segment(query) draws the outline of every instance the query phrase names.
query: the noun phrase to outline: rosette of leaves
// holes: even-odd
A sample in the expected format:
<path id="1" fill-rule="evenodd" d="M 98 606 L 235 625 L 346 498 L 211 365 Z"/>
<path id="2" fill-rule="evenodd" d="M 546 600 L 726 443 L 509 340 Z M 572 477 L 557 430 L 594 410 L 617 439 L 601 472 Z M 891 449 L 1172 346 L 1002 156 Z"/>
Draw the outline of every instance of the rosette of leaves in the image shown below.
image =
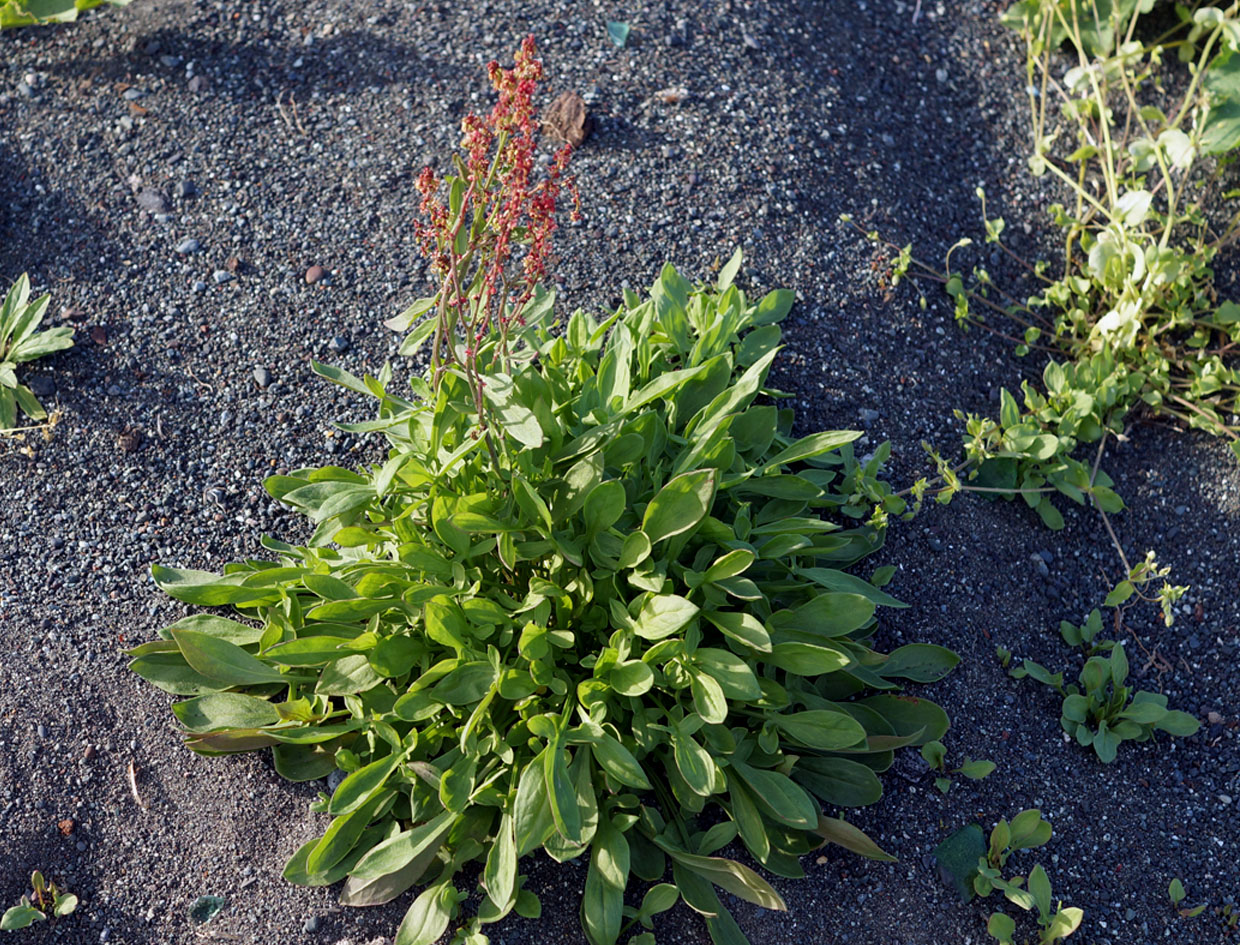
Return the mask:
<path id="1" fill-rule="evenodd" d="M 48 307 L 50 296 L 46 295 L 29 302 L 30 284 L 27 275 L 23 274 L 9 290 L 0 309 L 0 435 L 12 431 L 17 427 L 17 412 L 19 408 L 33 422 L 47 419 L 47 412 L 28 387 L 18 382 L 16 374 L 17 365 L 72 346 L 73 329 L 64 326 L 38 331 Z"/>
<path id="2" fill-rule="evenodd" d="M 3 0 L 0 4 L 0 29 L 57 22 L 74 22 L 80 13 L 104 4 L 115 6 L 126 6 L 131 0 Z"/>
<path id="3" fill-rule="evenodd" d="M 579 311 L 553 334 L 549 294 L 527 305 L 502 357 L 486 346 L 477 355 L 489 409 L 481 432 L 469 386 L 453 367 L 434 393 L 426 376 L 412 380 L 412 397 L 393 394 L 390 369 L 365 379 L 319 365 L 321 375 L 380 402 L 376 420 L 346 428 L 386 434 L 387 460 L 358 472 L 331 466 L 269 478 L 269 493 L 310 517 L 316 531 L 304 547 L 263 539 L 275 559 L 230 564 L 222 575 L 154 567 L 157 584 L 178 600 L 236 612 L 186 617 L 132 652 L 134 671 L 169 692 L 192 697 L 173 706 L 191 748 L 209 754 L 273 748 L 276 768 L 291 780 L 316 780 L 341 767 L 348 775 L 314 806 L 332 817 L 324 833 L 295 852 L 283 875 L 301 885 L 345 882 L 340 901 L 350 906 L 385 902 L 422 883 L 397 935 L 399 945 L 435 942 L 467 896 L 457 876 L 469 861 L 480 861 L 481 904 L 453 941 L 485 944 L 482 928 L 511 912 L 536 916 L 541 906 L 524 885 L 519 860 L 540 846 L 555 860 L 589 859 L 580 918 L 592 945 L 653 942 L 652 917 L 681 899 L 704 916 L 715 942 L 745 942 L 718 889 L 773 910 L 786 908 L 780 894 L 752 868 L 718 853 L 736 840 L 775 876 L 802 877 L 799 856 L 829 840 L 872 858 L 889 859 L 863 832 L 821 808 L 872 804 L 896 749 L 940 737 L 949 719 L 932 701 L 897 694 L 903 681 L 934 682 L 958 661 L 948 649 L 913 644 L 885 655 L 872 648 L 876 608 L 903 606 L 876 584 L 844 571 L 880 546 L 881 531 L 834 520 L 860 475 L 848 431 L 791 436 L 793 415 L 765 385 L 793 294 L 779 290 L 753 302 L 733 284 L 739 253 L 711 289 L 693 286 L 667 266 L 645 300 L 627 292 L 622 308 L 601 322 Z M 658 884 L 669 872 L 636 909 L 624 902 L 633 877 Z"/>
<path id="4" fill-rule="evenodd" d="M 1141 742 L 1151 739 L 1155 731 L 1162 731 L 1174 736 L 1186 737 L 1195 734 L 1201 725 L 1198 720 L 1186 712 L 1167 708 L 1168 696 L 1148 691 L 1135 691 L 1126 684 L 1129 666 L 1124 647 L 1116 641 L 1104 641 L 1096 647 L 1110 649 L 1109 656 L 1093 655 L 1085 662 L 1076 684 L 1064 686 L 1062 673 L 1052 674 L 1038 663 L 1028 660 L 1009 674 L 1015 678 L 1030 677 L 1055 689 L 1063 696 L 1061 726 L 1083 747 L 1092 746 L 1099 760 L 1105 763 L 1114 761 L 1119 744 L 1126 740 Z"/>
<path id="5" fill-rule="evenodd" d="M 78 903 L 78 896 L 66 892 L 46 880 L 41 872 L 36 870 L 31 875 L 29 895 L 23 895 L 19 903 L 7 909 L 0 917 L 0 931 L 16 931 L 27 928 L 37 922 L 46 921 L 49 915 L 58 918 L 70 915 L 76 910 Z"/>

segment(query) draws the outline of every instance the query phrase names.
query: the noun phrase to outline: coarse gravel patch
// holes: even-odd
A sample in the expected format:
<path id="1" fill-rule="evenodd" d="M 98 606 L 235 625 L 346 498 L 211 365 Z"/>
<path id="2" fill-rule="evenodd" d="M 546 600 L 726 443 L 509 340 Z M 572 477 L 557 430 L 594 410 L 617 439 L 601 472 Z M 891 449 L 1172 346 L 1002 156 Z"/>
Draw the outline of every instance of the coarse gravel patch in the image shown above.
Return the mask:
<path id="1" fill-rule="evenodd" d="M 1002 3 L 883 0 L 582 3 L 141 0 L 64 26 L 0 34 L 0 281 L 28 272 L 58 318 L 78 328 L 76 347 L 30 366 L 31 385 L 64 411 L 50 441 L 0 447 L 0 904 L 16 903 L 30 869 L 40 868 L 83 900 L 74 917 L 23 933 L 30 942 L 389 942 L 410 897 L 377 909 L 342 910 L 330 890 L 293 888 L 278 876 L 287 856 L 324 826 L 306 807 L 321 785 L 286 784 L 265 757 L 199 758 L 180 745 L 166 697 L 126 671 L 123 651 L 187 612 L 150 583 L 150 562 L 209 568 L 258 553 L 261 534 L 299 541 L 308 530 L 262 491 L 263 476 L 302 466 L 373 461 L 379 442 L 334 430 L 333 421 L 365 419 L 369 406 L 313 377 L 310 358 L 375 372 L 399 341 L 380 324 L 428 288 L 413 236 L 416 174 L 426 162 L 445 168 L 464 112 L 487 107 L 483 65 L 535 34 L 555 93 L 577 90 L 593 112 L 595 132 L 574 157 L 585 219 L 559 233 L 561 305 L 601 310 L 654 279 L 665 260 L 702 279 L 742 245 L 748 288 L 792 287 L 798 295 L 773 383 L 792 392 L 803 429 L 863 427 L 866 451 L 890 439 L 894 482 L 925 473 L 922 439 L 953 451 L 960 432 L 952 410 L 986 412 L 1030 370 L 999 337 L 956 330 L 947 305 L 885 286 L 881 255 L 835 221 L 844 212 L 935 262 L 959 236 L 978 234 L 978 184 L 1022 252 L 1044 248 L 1044 193 L 1024 172 L 1023 55 L 996 19 Z M 769 914 L 728 898 L 754 945 L 959 945 L 988 941 L 982 904 L 961 905 L 939 880 L 929 853 L 954 828 L 1039 806 L 1055 828 L 1050 845 L 1012 865 L 1045 864 L 1058 897 L 1086 911 L 1075 941 L 1103 945 L 1229 942 L 1215 908 L 1238 898 L 1239 702 L 1240 469 L 1217 441 L 1142 424 L 1103 463 L 1131 508 L 1113 521 L 1131 557 L 1152 546 L 1190 591 L 1171 630 L 1152 612 L 1134 612 L 1128 650 L 1136 678 L 1205 722 L 1196 737 L 1125 746 L 1108 767 L 1064 739 L 1053 692 L 1008 678 L 993 656 L 997 644 L 1074 676 L 1080 662 L 1057 638 L 1058 621 L 1083 618 L 1117 576 L 1114 552 L 1094 515 L 1068 508 L 1064 532 L 1049 534 L 1021 504 L 964 497 L 895 527 L 873 563 L 898 567 L 890 590 L 913 606 L 882 616 L 878 643 L 934 642 L 960 651 L 961 666 L 924 694 L 950 709 L 949 758 L 993 758 L 997 772 L 940 796 L 916 753 L 906 753 L 886 777 L 883 801 L 848 815 L 900 861 L 874 864 L 832 847 L 806 859 L 806 881 L 775 881 L 790 910 Z M 584 942 L 576 916 L 585 867 L 541 860 L 529 883 L 545 903 L 540 922 L 511 918 L 488 931 L 495 945 Z M 708 942 L 699 919 L 680 906 L 655 922 L 662 944 Z M 1176 917 L 1165 892 L 1173 876 L 1210 909 L 1193 921 Z M 199 895 L 226 896 L 226 909 L 200 930 L 187 913 Z M 632 24 L 626 49 L 607 39 L 607 19 Z M 1014 277 L 1001 259 L 982 256 L 997 280 Z"/>

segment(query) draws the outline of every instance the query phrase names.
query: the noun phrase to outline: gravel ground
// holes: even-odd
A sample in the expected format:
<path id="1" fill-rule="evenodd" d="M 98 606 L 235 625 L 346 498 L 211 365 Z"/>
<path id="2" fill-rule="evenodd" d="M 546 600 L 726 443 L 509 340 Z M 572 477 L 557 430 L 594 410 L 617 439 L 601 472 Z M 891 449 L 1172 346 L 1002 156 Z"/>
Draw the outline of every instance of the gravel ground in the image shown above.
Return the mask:
<path id="1" fill-rule="evenodd" d="M 794 393 L 805 429 L 865 425 L 870 446 L 890 438 L 899 482 L 921 473 L 921 439 L 953 447 L 953 408 L 983 412 L 1025 370 L 999 338 L 958 332 L 937 299 L 923 312 L 912 291 L 884 292 L 874 252 L 835 224 L 848 211 L 933 259 L 978 224 L 974 186 L 982 183 L 1021 247 L 1037 249 L 1042 200 L 1023 171 L 1022 57 L 995 21 L 998 3 L 871 0 L 553 4 L 142 0 L 70 26 L 0 35 L 0 278 L 27 272 L 78 331 L 78 347 L 34 366 L 65 412 L 50 442 L 0 448 L 0 903 L 16 902 L 29 869 L 40 867 L 83 899 L 77 915 L 22 942 L 389 942 L 408 899 L 375 910 L 340 910 L 329 891 L 291 888 L 278 877 L 286 856 L 323 827 L 306 809 L 315 787 L 282 783 L 265 758 L 201 759 L 179 745 L 166 697 L 127 673 L 121 651 L 185 613 L 150 584 L 151 561 L 208 569 L 257 552 L 260 534 L 302 538 L 303 525 L 267 500 L 260 479 L 276 469 L 373 459 L 377 443 L 332 432 L 332 420 L 364 417 L 367 408 L 311 376 L 310 357 L 372 371 L 393 353 L 395 339 L 378 325 L 425 287 L 412 236 L 417 170 L 450 154 L 462 111 L 485 107 L 482 65 L 533 32 L 541 42 L 553 92 L 575 88 L 591 103 L 598 129 L 576 158 L 586 219 L 562 234 L 561 291 L 572 306 L 611 306 L 623 285 L 648 285 L 665 259 L 701 276 L 742 244 L 751 287 L 791 286 L 799 293 L 777 382 Z M 895 529 L 875 562 L 899 565 L 892 591 L 915 605 L 885 619 L 881 642 L 938 642 L 962 653 L 962 666 L 927 694 L 951 709 L 950 758 L 993 758 L 998 772 L 940 797 L 915 754 L 896 764 L 882 802 L 853 818 L 900 861 L 872 864 L 835 849 L 807 861 L 808 881 L 776 883 L 790 905 L 783 915 L 735 907 L 754 944 L 957 945 L 987 941 L 983 907 L 960 904 L 937 880 L 929 851 L 955 827 L 1041 806 L 1056 834 L 1041 855 L 1058 895 L 1087 914 L 1075 941 L 1104 945 L 1231 942 L 1215 909 L 1239 897 L 1238 609 L 1240 473 L 1218 442 L 1144 425 L 1104 462 L 1132 509 L 1114 520 L 1131 554 L 1152 546 L 1191 590 L 1173 630 L 1140 612 L 1129 652 L 1141 682 L 1209 723 L 1192 739 L 1122 746 L 1118 762 L 1104 767 L 1062 737 L 1051 692 L 1008 679 L 992 656 L 997 644 L 1059 669 L 1073 660 L 1053 629 L 1098 603 L 1118 568 L 1097 519 L 1068 509 L 1066 531 L 1050 535 L 1020 505 L 963 499 Z M 576 943 L 581 868 L 538 863 L 532 880 L 546 907 L 540 924 L 514 918 L 494 928 L 493 943 Z M 702 945 L 707 936 L 695 917 L 678 908 L 658 923 L 660 942 Z M 1210 909 L 1193 921 L 1176 918 L 1165 893 L 1173 876 Z M 186 915 L 199 894 L 227 896 L 228 908 L 201 930 Z M 633 24 L 628 49 L 615 50 L 603 30 L 608 18 Z M 133 763 L 144 808 L 131 797 L 126 768 Z M 655 94 L 671 87 L 690 93 L 673 105 Z"/>

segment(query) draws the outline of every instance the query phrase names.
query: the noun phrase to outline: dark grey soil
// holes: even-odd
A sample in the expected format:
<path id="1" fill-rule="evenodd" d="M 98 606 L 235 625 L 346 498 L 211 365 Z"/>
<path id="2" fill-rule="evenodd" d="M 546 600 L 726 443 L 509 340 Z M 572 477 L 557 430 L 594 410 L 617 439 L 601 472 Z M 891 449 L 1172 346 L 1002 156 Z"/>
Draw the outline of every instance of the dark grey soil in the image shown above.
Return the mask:
<path id="1" fill-rule="evenodd" d="M 362 913 L 336 907 L 331 891 L 293 888 L 278 877 L 286 856 L 323 826 L 306 808 L 315 786 L 282 783 L 265 758 L 202 759 L 180 746 L 165 697 L 126 672 L 122 651 L 184 613 L 150 583 L 151 561 L 211 569 L 259 551 L 259 536 L 303 537 L 302 524 L 266 499 L 260 479 L 276 469 L 374 458 L 376 443 L 332 432 L 331 423 L 368 410 L 310 375 L 311 356 L 372 372 L 393 353 L 394 338 L 379 326 L 425 288 L 412 234 L 417 170 L 450 154 L 462 111 L 487 107 L 482 65 L 533 32 L 543 46 L 552 92 L 575 88 L 592 103 L 598 131 L 576 157 L 586 220 L 562 235 L 561 296 L 569 306 L 608 307 L 624 286 L 648 285 L 665 259 L 700 277 L 742 244 L 751 287 L 795 287 L 799 296 L 777 382 L 796 393 L 803 428 L 867 426 L 870 447 L 890 438 L 897 482 L 922 472 L 921 439 L 954 451 L 959 429 L 951 410 L 991 411 L 998 386 L 1016 387 L 1027 368 L 998 337 L 959 333 L 938 298 L 923 312 L 911 290 L 884 293 L 872 250 L 835 224 L 848 211 L 935 261 L 959 235 L 977 235 L 976 185 L 983 183 L 1020 247 L 1035 250 L 1045 202 L 1024 173 L 1023 58 L 996 21 L 999 3 L 874 0 L 628 3 L 136 0 L 72 26 L 0 35 L 0 280 L 25 272 L 78 327 L 78 347 L 33 367 L 53 384 L 64 414 L 50 441 L 0 447 L 0 906 L 17 901 L 29 870 L 38 866 L 82 897 L 76 916 L 13 941 L 146 943 L 390 941 L 408 899 Z M 1050 691 L 1008 679 L 992 656 L 997 644 L 1057 668 L 1073 663 L 1054 628 L 1099 603 L 1118 567 L 1096 517 L 1070 509 L 1066 531 L 1052 536 L 1021 505 L 964 498 L 896 528 L 874 563 L 900 566 L 892 590 L 914 606 L 885 618 L 880 641 L 944 643 L 964 657 L 955 674 L 925 693 L 950 709 L 949 756 L 995 759 L 996 774 L 940 797 L 915 754 L 896 764 L 883 802 L 853 818 L 900 861 L 870 864 L 835 848 L 807 861 L 808 881 L 779 883 L 788 913 L 735 908 L 754 944 L 955 945 L 988 941 L 982 904 L 960 905 L 938 880 L 928 854 L 950 830 L 1040 806 L 1055 828 L 1050 845 L 1013 866 L 1045 862 L 1057 895 L 1087 914 L 1075 942 L 1118 945 L 1230 942 L 1216 909 L 1237 898 L 1240 678 L 1237 663 L 1240 473 L 1219 442 L 1146 424 L 1104 461 L 1131 509 L 1114 519 L 1131 556 L 1152 547 L 1191 590 L 1171 631 L 1147 612 L 1135 613 L 1129 655 L 1141 681 L 1206 722 L 1195 738 L 1125 746 L 1107 767 L 1064 740 Z M 537 924 L 514 918 L 493 929 L 493 943 L 576 943 L 581 868 L 538 863 L 533 873 L 546 918 Z M 680 908 L 659 922 L 660 942 L 703 944 L 707 937 L 696 917 Z M 1195 920 L 1177 918 L 1165 891 L 1175 876 L 1209 909 Z M 198 932 L 186 913 L 199 894 L 227 896 L 229 908 Z M 627 50 L 608 43 L 607 18 L 633 24 Z M 146 809 L 134 802 L 125 772 L 132 761 Z M 655 93 L 682 86 L 689 97 L 667 105 Z M 324 266 L 329 279 L 308 286 L 309 266 Z"/>

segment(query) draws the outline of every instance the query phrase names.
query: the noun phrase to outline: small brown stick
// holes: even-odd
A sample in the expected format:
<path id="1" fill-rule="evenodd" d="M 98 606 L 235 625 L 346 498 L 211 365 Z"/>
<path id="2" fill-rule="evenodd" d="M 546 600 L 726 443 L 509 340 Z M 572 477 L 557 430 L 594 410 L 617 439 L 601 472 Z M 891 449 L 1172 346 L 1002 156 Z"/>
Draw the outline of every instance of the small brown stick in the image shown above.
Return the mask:
<path id="1" fill-rule="evenodd" d="M 128 781 L 132 795 L 136 803 L 144 810 L 149 810 L 149 804 L 143 799 L 138 790 L 135 762 L 131 759 L 128 763 L 127 771 L 128 777 Z"/>

